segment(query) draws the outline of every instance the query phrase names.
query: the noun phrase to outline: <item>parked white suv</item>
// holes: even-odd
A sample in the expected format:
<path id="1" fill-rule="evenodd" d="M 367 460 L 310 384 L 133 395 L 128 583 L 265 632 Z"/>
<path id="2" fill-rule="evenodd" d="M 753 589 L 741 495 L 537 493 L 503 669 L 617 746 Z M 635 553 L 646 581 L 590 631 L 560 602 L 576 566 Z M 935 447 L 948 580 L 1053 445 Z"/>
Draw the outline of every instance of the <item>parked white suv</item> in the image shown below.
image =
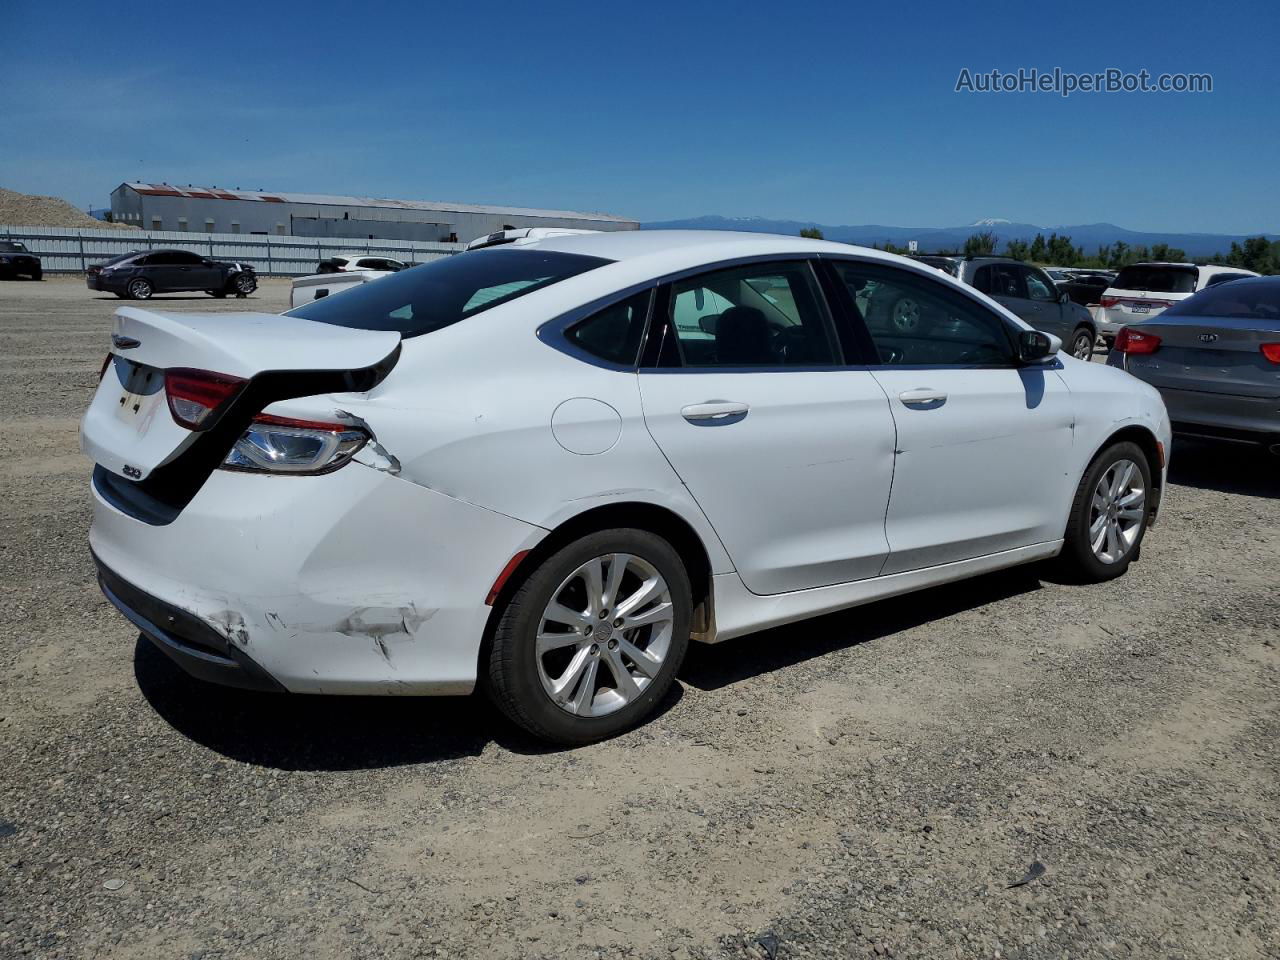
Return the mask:
<path id="1" fill-rule="evenodd" d="M 1096 314 L 1100 334 L 1110 348 L 1122 326 L 1150 319 L 1174 303 L 1186 299 L 1196 292 L 1214 284 L 1259 274 L 1240 268 L 1214 264 L 1198 265 L 1189 263 L 1145 262 L 1123 267 L 1112 283 L 1103 293 Z"/>

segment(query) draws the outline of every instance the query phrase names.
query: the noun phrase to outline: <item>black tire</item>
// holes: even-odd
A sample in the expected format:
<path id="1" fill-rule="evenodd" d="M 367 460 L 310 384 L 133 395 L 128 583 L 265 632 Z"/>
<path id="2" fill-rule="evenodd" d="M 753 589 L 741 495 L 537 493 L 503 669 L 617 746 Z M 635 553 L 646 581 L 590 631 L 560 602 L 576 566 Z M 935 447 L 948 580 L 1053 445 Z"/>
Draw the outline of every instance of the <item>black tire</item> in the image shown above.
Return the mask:
<path id="1" fill-rule="evenodd" d="M 1090 328 L 1082 326 L 1073 331 L 1068 350 L 1071 356 L 1087 361 L 1091 359 L 1096 341 L 1096 336 Z"/>
<path id="2" fill-rule="evenodd" d="M 1065 573 L 1076 582 L 1095 583 L 1110 580 L 1123 575 L 1139 554 L 1148 523 L 1153 495 L 1150 466 L 1145 454 L 1136 443 L 1123 441 L 1108 446 L 1096 456 L 1082 477 L 1071 506 L 1063 549 L 1058 561 Z M 1105 561 L 1094 552 L 1090 528 L 1100 515 L 1094 504 L 1094 494 L 1100 482 L 1115 465 L 1127 460 L 1133 462 L 1141 474 L 1142 488 L 1145 494 L 1142 504 L 1142 514 L 1134 537 L 1113 561 Z"/>
<path id="3" fill-rule="evenodd" d="M 43 281 L 43 272 L 42 268 L 38 268 L 33 272 L 31 276 L 34 281 Z"/>
<path id="4" fill-rule="evenodd" d="M 484 680 L 489 697 L 514 722 L 540 739 L 566 746 L 582 745 L 612 737 L 644 720 L 666 696 L 687 652 L 692 610 L 691 588 L 688 574 L 678 552 L 664 539 L 647 531 L 623 528 L 590 534 L 555 551 L 528 574 L 503 607 L 496 626 Z M 565 579 L 594 558 L 626 553 L 647 563 L 663 577 L 670 592 L 673 616 L 669 646 L 656 675 L 633 700 L 611 713 L 596 717 L 580 717 L 557 705 L 543 686 L 535 651 L 536 635 L 546 608 Z M 601 688 L 607 690 L 610 674 L 601 670 Z"/>
<path id="5" fill-rule="evenodd" d="M 154 292 L 153 286 L 149 280 L 140 277 L 129 281 L 126 287 L 126 295 L 129 299 L 144 300 L 149 299 Z"/>

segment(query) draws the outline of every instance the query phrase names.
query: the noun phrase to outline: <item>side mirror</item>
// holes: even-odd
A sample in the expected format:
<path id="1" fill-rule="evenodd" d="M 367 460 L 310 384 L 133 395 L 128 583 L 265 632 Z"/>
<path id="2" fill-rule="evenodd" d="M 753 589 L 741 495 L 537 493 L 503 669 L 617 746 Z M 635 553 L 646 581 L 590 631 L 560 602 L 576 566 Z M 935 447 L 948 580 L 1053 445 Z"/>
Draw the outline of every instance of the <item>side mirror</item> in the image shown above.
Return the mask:
<path id="1" fill-rule="evenodd" d="M 1058 302 L 1062 304 L 1067 304 L 1070 300 L 1069 294 L 1064 291 L 1059 294 Z"/>
<path id="2" fill-rule="evenodd" d="M 1057 354 L 1061 347 L 1061 341 L 1058 337 L 1036 330 L 1027 330 L 1019 333 L 1018 338 L 1018 356 L 1023 363 L 1032 364 L 1043 362 Z"/>

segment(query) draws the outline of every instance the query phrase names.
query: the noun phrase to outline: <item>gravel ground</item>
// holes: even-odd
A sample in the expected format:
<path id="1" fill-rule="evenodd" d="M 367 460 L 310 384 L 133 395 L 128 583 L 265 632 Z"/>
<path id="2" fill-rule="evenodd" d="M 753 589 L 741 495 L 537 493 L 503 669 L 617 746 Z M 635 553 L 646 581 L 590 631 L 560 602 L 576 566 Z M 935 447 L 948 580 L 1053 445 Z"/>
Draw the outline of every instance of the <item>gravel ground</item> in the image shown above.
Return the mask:
<path id="1" fill-rule="evenodd" d="M 114 303 L 72 279 L 0 284 L 3 381 L 0 684 L 0 956 L 232 958 L 245 957 L 1073 957 L 1280 957 L 1280 736 L 1277 572 L 1280 568 L 1280 462 L 1178 443 L 1163 517 L 1128 576 L 1105 586 L 1063 586 L 1040 568 L 1007 572 L 708 648 L 695 649 L 663 713 L 640 731 L 576 751 L 546 751 L 511 728 L 478 698 L 433 701 L 272 697 L 203 686 L 174 671 L 99 596 L 86 546 L 88 464 L 76 450 L 76 422 L 95 382 Z M 250 303 L 164 297 L 154 302 L 176 310 L 282 309 L 288 286 L 270 280 Z"/>

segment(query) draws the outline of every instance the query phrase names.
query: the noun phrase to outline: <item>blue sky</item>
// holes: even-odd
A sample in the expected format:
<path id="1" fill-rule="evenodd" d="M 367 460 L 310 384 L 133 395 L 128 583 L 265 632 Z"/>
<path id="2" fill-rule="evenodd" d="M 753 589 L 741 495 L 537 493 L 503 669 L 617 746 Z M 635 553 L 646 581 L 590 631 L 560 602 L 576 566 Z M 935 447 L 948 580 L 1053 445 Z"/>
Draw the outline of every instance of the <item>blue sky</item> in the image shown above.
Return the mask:
<path id="1" fill-rule="evenodd" d="M 1280 233 L 1280 84 L 1274 72 L 1280 17 L 1275 0 L 1219 8 L 1201 3 L 1043 5 L 928 3 L 516 3 L 278 3 L 203 5 L 5 0 L 0 40 L 0 186 L 101 206 L 125 179 L 606 211 L 651 220 L 711 214 L 947 227 L 990 216 L 1046 225 L 1111 221 L 1134 229 Z M 958 72 L 1056 67 L 1079 72 L 1118 68 L 1212 73 L 1212 94 L 956 94 Z"/>

